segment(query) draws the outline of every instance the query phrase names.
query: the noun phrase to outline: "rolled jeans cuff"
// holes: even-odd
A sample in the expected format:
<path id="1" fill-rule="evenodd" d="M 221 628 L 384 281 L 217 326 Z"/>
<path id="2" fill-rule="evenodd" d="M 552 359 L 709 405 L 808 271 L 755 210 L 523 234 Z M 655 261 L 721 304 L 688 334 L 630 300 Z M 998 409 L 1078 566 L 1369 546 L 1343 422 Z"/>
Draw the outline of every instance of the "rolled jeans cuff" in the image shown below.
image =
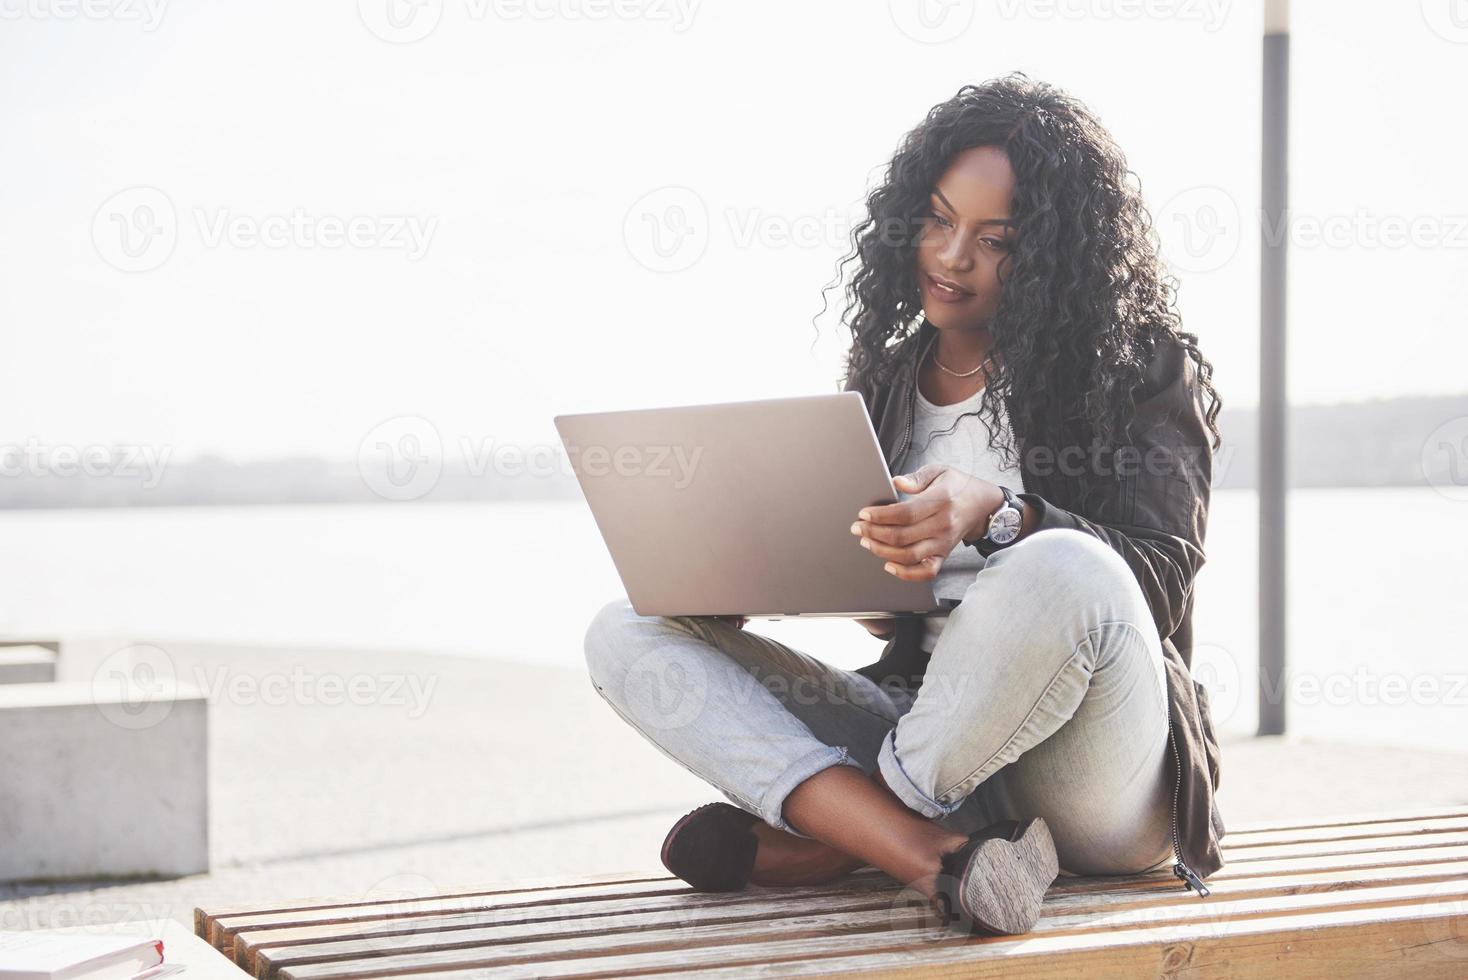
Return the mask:
<path id="1" fill-rule="evenodd" d="M 957 810 L 965 800 L 961 799 L 950 804 L 943 804 L 922 792 L 904 770 L 895 754 L 895 741 L 896 727 L 887 732 L 881 744 L 878 755 L 878 768 L 887 787 L 910 809 L 930 819 L 940 819 Z"/>
<path id="2" fill-rule="evenodd" d="M 859 763 L 852 759 L 844 746 L 824 746 L 799 758 L 782 773 L 765 792 L 761 805 L 764 821 L 776 828 L 805 839 L 814 839 L 792 827 L 783 817 L 784 800 L 800 784 L 818 772 L 836 765 L 850 765 L 863 772 Z"/>

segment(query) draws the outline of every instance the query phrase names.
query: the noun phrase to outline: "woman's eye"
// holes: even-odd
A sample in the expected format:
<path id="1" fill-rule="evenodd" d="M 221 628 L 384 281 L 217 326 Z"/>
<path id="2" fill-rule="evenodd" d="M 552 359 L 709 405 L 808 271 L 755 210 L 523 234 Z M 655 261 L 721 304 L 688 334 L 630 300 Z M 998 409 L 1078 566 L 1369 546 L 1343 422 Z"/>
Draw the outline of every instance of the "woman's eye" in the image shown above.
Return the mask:
<path id="1" fill-rule="evenodd" d="M 941 215 L 936 212 L 930 212 L 930 217 L 938 222 L 942 227 L 951 227 L 950 223 Z"/>
<path id="2" fill-rule="evenodd" d="M 1008 243 L 1002 239 L 988 238 L 980 240 L 988 247 L 998 250 L 1008 250 Z"/>

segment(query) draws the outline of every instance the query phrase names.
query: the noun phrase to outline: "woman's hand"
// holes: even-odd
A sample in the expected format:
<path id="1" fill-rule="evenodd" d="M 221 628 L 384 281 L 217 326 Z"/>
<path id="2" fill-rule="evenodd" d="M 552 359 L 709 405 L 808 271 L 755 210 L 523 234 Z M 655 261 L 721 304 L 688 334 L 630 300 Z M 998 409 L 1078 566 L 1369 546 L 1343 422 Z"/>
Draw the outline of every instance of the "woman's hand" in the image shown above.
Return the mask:
<path id="1" fill-rule="evenodd" d="M 740 615 L 718 615 L 710 617 L 727 623 L 733 626 L 737 629 L 741 629 L 747 624 L 747 617 Z"/>
<path id="2" fill-rule="evenodd" d="M 884 570 L 906 581 L 929 581 L 935 578 L 945 558 L 961 540 L 975 537 L 1004 500 L 1002 490 L 996 484 L 941 464 L 925 464 L 914 473 L 893 477 L 897 490 L 913 495 L 909 499 L 888 505 L 872 505 L 862 509 L 850 531 L 860 536 L 863 546 L 887 562 Z"/>
<path id="3" fill-rule="evenodd" d="M 888 637 L 895 632 L 894 620 L 883 618 L 859 618 L 854 620 L 869 631 L 872 635 L 880 637 Z"/>

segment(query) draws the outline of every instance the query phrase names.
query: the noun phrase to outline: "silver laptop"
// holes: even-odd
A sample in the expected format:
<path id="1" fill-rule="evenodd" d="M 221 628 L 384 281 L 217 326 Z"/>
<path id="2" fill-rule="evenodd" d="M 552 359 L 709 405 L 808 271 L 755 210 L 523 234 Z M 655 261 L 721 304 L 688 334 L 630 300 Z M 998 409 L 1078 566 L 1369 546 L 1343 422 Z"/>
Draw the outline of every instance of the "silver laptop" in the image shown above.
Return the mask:
<path id="1" fill-rule="evenodd" d="M 828 616 L 877 618 L 953 607 L 954 600 L 936 600 L 931 582 L 907 582 L 884 571 L 884 560 L 863 548 L 849 529 L 862 506 L 896 502 L 899 498 L 861 395 L 853 391 L 799 397 L 554 416 L 554 424 L 634 609 L 640 615 L 742 615 L 761 618 Z"/>

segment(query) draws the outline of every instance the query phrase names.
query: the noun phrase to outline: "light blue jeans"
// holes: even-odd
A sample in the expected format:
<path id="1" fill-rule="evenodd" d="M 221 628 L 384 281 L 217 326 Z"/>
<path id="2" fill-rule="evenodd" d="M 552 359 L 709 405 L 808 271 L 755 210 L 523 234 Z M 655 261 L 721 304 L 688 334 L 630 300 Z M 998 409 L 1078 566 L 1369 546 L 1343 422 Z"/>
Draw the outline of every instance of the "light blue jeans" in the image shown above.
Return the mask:
<path id="1" fill-rule="evenodd" d="M 1160 638 L 1138 583 L 1120 555 L 1095 537 L 1067 528 L 1033 533 L 990 557 L 944 625 L 917 692 L 886 687 L 753 632 L 710 617 L 640 616 L 624 597 L 604 605 L 587 628 L 585 649 L 591 681 L 609 705 L 663 753 L 772 826 L 803 837 L 783 816 L 786 795 L 813 774 L 836 764 L 880 771 L 887 786 L 912 810 L 965 835 L 998 820 L 1041 815 L 1051 828 L 1063 874 L 1130 874 L 1153 870 L 1171 861 L 1171 785 L 1167 779 L 1168 709 Z"/>

